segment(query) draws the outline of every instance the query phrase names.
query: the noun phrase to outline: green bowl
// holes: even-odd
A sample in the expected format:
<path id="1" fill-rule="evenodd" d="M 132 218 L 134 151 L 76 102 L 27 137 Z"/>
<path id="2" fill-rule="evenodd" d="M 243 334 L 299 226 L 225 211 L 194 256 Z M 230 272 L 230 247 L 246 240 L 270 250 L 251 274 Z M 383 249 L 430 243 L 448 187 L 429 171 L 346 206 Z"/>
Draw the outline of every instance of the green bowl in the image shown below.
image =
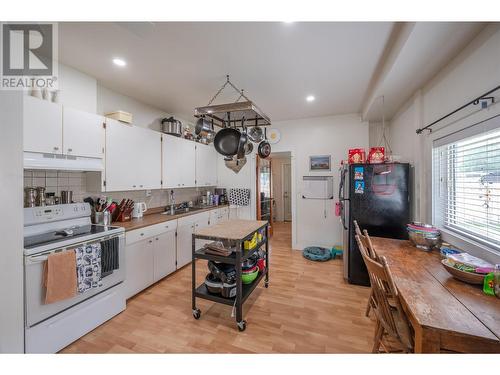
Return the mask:
<path id="1" fill-rule="evenodd" d="M 242 276 L 242 280 L 243 284 L 250 284 L 257 278 L 259 271 L 258 267 L 254 272 L 250 273 L 243 273 Z"/>

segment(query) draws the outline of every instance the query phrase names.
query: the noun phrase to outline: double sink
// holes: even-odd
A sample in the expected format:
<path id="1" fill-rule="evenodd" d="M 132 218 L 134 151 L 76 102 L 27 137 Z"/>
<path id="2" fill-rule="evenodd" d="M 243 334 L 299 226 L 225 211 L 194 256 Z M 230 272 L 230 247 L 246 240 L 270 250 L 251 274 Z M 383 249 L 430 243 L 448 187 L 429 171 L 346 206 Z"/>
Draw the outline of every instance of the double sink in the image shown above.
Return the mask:
<path id="1" fill-rule="evenodd" d="M 169 215 L 169 216 L 182 214 L 192 212 L 194 212 L 212 207 L 217 207 L 215 206 L 196 206 L 194 207 L 178 208 L 174 210 L 173 214 L 168 206 L 166 211 L 161 214 L 165 215 Z"/>

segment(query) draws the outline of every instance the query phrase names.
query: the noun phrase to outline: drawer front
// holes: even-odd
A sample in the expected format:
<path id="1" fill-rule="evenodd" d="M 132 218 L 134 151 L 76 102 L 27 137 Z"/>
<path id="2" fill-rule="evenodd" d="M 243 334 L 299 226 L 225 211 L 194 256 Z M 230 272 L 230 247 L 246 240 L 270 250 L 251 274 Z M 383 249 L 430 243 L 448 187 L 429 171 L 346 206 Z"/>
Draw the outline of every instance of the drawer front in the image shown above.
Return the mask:
<path id="1" fill-rule="evenodd" d="M 179 226 L 190 225 L 200 221 L 206 220 L 208 222 L 210 215 L 210 211 L 205 211 L 203 212 L 184 217 L 178 219 L 178 224 Z"/>
<path id="2" fill-rule="evenodd" d="M 173 230 L 177 229 L 177 220 L 172 220 L 165 222 L 126 232 L 126 243 L 131 244 L 144 239 L 158 235 Z"/>

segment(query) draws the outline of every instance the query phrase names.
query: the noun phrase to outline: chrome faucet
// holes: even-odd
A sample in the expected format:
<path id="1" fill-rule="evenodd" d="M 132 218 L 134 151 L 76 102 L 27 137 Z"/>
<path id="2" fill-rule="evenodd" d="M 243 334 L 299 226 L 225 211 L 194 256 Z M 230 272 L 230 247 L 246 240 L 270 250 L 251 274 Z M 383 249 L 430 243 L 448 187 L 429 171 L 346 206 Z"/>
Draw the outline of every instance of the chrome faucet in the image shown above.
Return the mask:
<path id="1" fill-rule="evenodd" d="M 173 190 L 170 190 L 170 214 L 173 215 L 175 214 L 175 194 Z"/>

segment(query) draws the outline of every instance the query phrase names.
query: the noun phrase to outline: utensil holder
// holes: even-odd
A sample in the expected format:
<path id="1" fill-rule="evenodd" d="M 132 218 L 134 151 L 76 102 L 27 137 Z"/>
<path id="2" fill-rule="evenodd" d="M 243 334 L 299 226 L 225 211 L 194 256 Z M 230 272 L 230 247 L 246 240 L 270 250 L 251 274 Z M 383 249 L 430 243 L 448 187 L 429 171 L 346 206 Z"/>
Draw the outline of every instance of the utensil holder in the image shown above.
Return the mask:
<path id="1" fill-rule="evenodd" d="M 109 211 L 105 211 L 101 212 L 95 212 L 94 215 L 94 223 L 97 224 L 108 226 L 111 224 L 111 215 L 110 215 Z"/>

